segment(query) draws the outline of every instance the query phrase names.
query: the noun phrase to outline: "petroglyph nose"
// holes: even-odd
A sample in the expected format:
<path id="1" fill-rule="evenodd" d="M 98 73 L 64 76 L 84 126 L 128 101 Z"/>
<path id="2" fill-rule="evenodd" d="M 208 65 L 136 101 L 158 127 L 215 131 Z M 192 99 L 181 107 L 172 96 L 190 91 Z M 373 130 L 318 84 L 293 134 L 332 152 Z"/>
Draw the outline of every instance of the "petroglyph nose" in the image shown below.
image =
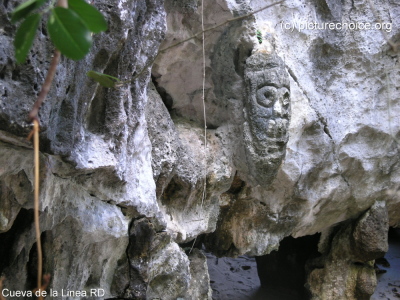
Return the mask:
<path id="1" fill-rule="evenodd" d="M 274 107 L 274 114 L 277 116 L 281 117 L 283 116 L 283 112 L 282 99 L 284 97 L 279 96 L 277 101 L 275 102 Z"/>
<path id="2" fill-rule="evenodd" d="M 289 112 L 288 109 L 290 100 L 290 96 L 289 91 L 285 88 L 280 88 L 277 92 L 277 100 L 274 104 L 274 112 L 275 116 L 280 117 L 288 117 Z"/>

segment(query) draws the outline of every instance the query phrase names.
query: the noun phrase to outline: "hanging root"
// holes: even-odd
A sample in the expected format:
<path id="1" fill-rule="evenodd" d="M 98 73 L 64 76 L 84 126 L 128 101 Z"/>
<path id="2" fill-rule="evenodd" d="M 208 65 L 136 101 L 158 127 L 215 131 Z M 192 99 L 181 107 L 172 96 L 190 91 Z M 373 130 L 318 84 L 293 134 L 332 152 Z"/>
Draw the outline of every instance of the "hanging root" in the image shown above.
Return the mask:
<path id="1" fill-rule="evenodd" d="M 39 163 L 39 122 L 37 118 L 33 118 L 33 128 L 28 137 L 30 140 L 33 136 L 34 152 L 34 218 L 36 238 L 37 250 L 38 259 L 37 274 L 37 286 L 36 290 L 40 290 L 42 286 L 42 269 L 43 267 L 42 256 L 41 237 L 39 211 L 40 207 L 39 198 L 40 168 Z M 51 275 L 47 275 L 43 276 L 44 280 Z"/>
<path id="2" fill-rule="evenodd" d="M 33 292 L 35 295 L 39 290 L 39 295 L 42 295 L 42 292 L 46 290 L 49 284 L 51 276 L 50 274 L 46 274 L 44 275 L 43 276 L 43 285 L 39 288 L 34 289 Z M 42 300 L 45 299 L 41 296 L 39 296 L 38 299 L 38 300 Z M 2 300 L 1 297 L 0 300 Z"/>
<path id="3" fill-rule="evenodd" d="M 34 123 L 34 154 L 35 174 L 35 178 L 34 183 L 35 187 L 34 194 L 34 217 L 35 225 L 36 239 L 38 259 L 37 287 L 39 288 L 43 285 L 41 284 L 42 274 L 42 253 L 40 233 L 39 206 L 39 179 L 40 181 L 39 174 L 39 123 L 35 118 Z"/>
<path id="4" fill-rule="evenodd" d="M 6 298 L 4 298 L 2 293 L 3 287 L 3 283 L 5 279 L 5 276 L 1 276 L 0 279 L 0 300 L 6 300 Z"/>

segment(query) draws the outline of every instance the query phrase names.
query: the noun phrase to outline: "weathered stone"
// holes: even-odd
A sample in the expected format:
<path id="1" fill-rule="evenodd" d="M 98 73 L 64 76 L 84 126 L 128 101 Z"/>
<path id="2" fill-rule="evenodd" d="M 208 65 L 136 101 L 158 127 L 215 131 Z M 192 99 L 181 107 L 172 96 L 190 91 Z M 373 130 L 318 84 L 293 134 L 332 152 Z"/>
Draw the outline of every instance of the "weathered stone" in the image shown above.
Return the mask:
<path id="1" fill-rule="evenodd" d="M 149 136 L 152 146 L 152 162 L 153 176 L 156 183 L 156 190 L 157 198 L 160 198 L 169 182 L 170 182 L 173 171 L 177 163 L 178 156 L 177 149 L 179 145 L 178 142 L 178 134 L 170 115 L 155 88 L 153 84 L 151 84 L 148 89 L 148 102 L 146 106 L 146 119 L 148 126 Z"/>
<path id="2" fill-rule="evenodd" d="M 352 242 L 353 246 L 354 258 L 362 262 L 365 262 L 379 258 L 384 256 L 384 255 L 388 250 L 388 234 L 387 234 L 389 226 L 387 209 L 385 203 L 386 202 L 376 202 L 360 219 L 355 226 L 353 233 L 353 237 Z"/>
<path id="3" fill-rule="evenodd" d="M 190 267 L 191 279 L 186 298 L 188 300 L 193 299 L 212 300 L 212 290 L 210 286 L 210 278 L 208 272 L 207 259 L 205 255 L 198 249 L 194 248 L 188 256 L 190 263 Z"/>
<path id="4" fill-rule="evenodd" d="M 148 219 L 143 218 L 133 221 L 130 230 L 129 246 L 127 250 L 127 254 L 129 261 L 129 287 L 124 291 L 123 298 L 146 299 L 147 285 L 149 281 L 148 266 L 150 262 L 151 250 L 151 245 L 156 234 L 154 227 L 149 221 Z"/>
<path id="5" fill-rule="evenodd" d="M 167 230 L 176 241 L 180 243 L 192 240 L 195 236 L 201 233 L 214 231 L 219 210 L 218 203 L 218 196 L 229 187 L 233 170 L 230 163 L 229 158 L 225 158 L 224 146 L 225 140 L 229 138 L 230 132 L 214 130 L 208 132 L 208 144 L 206 150 L 204 146 L 204 130 L 199 127 L 193 127 L 194 123 L 178 117 L 171 118 L 159 95 L 155 92 L 154 88 L 150 88 L 149 95 L 149 101 L 146 113 L 149 129 L 149 135 L 153 146 L 152 155 L 153 176 L 155 181 L 158 201 L 160 208 L 166 216 Z M 207 192 L 203 196 L 204 184 L 207 177 Z M 205 157 L 206 153 L 215 153 L 216 155 Z"/>
<path id="6" fill-rule="evenodd" d="M 129 292 L 130 280 L 130 268 L 129 261 L 125 258 L 127 257 L 122 257 L 118 262 L 111 285 L 110 290 L 111 294 L 119 296 L 120 295 L 125 295 L 126 292 Z"/>
<path id="7" fill-rule="evenodd" d="M 379 258 L 383 253 L 387 251 L 387 239 L 389 226 L 387 220 L 387 210 L 384 202 L 377 201 L 368 211 L 357 220 L 352 223 L 343 224 L 338 226 L 338 228 L 332 231 L 328 240 L 326 235 L 322 241 L 324 246 L 319 248 L 322 252 L 323 256 L 313 260 L 309 261 L 307 269 L 309 273 L 307 282 L 307 286 L 312 295 L 312 299 L 369 299 L 373 293 L 377 284 L 376 274 L 374 268 L 374 259 Z"/>
<path id="8" fill-rule="evenodd" d="M 248 58 L 245 63 L 245 76 L 247 92 L 245 99 L 245 105 L 244 142 L 246 153 L 247 162 L 249 166 L 249 174 L 254 181 L 263 186 L 270 184 L 274 179 L 285 155 L 288 138 L 288 131 L 290 119 L 290 91 L 289 80 L 285 70 L 284 63 L 274 52 L 270 53 L 262 51 L 257 51 Z"/>
<path id="9" fill-rule="evenodd" d="M 127 245 L 126 233 L 128 222 L 119 208 L 90 195 L 85 189 L 78 185 L 68 176 L 63 178 L 55 176 L 52 172 L 49 156 L 41 155 L 42 166 L 41 187 L 41 220 L 42 240 L 44 255 L 44 272 L 50 273 L 52 277 L 52 289 L 61 291 L 62 289 L 79 290 L 86 288 L 104 288 L 105 295 L 111 296 L 110 291 L 111 280 L 116 268 L 118 259 L 125 253 Z M 9 260 L 2 262 L 3 271 L 7 279 L 5 283 L 9 289 L 20 290 L 34 288 L 30 284 L 35 282 L 36 273 L 33 269 L 28 274 L 18 270 L 26 270 L 25 266 L 36 257 L 35 235 L 31 217 L 30 223 L 23 226 L 16 224 L 19 228 L 19 234 L 7 239 L 8 245 L 12 251 L 5 257 Z M 1 178 L 6 182 L 16 174 L 28 174 L 29 183 L 32 179 L 31 171 L 34 157 L 29 149 L 22 150 L 6 144 L 1 144 L 2 173 Z M 25 203 L 19 213 L 25 213 L 25 208 L 31 208 L 34 203 Z M 18 280 L 13 280 L 14 276 L 20 276 Z M 30 264 L 32 268 L 36 268 L 35 264 Z M 66 164 L 59 161 L 61 165 Z"/>
<path id="10" fill-rule="evenodd" d="M 358 104 L 351 104 L 355 96 L 348 92 L 349 79 L 342 76 L 341 69 L 352 70 L 351 82 L 355 88 L 361 79 L 364 87 L 356 88 L 359 96 L 367 92 L 370 71 L 379 77 L 379 72 L 370 68 L 368 62 L 377 58 L 379 51 L 376 42 L 364 39 L 357 40 L 366 50 L 368 43 L 374 44 L 374 52 L 359 50 L 357 44 L 351 43 L 351 32 L 293 31 L 284 30 L 283 21 L 303 21 L 297 12 L 305 10 L 305 15 L 320 15 L 329 19 L 348 18 L 349 6 L 330 3 L 312 8 L 290 1 L 291 15 L 284 20 L 285 13 L 280 5 L 272 8 L 273 17 L 267 9 L 246 20 L 229 23 L 223 31 L 210 32 L 205 41 L 206 57 L 206 110 L 208 127 L 217 128 L 218 136 L 229 136 L 220 149 L 232 164 L 231 176 L 237 173 L 246 184 L 246 198 L 248 208 L 263 202 L 266 208 L 241 210 L 242 215 L 233 219 L 233 212 L 243 204 L 233 202 L 221 188 L 218 192 L 221 211 L 215 234 L 208 246 L 218 253 L 266 253 L 277 247 L 278 241 L 287 235 L 301 236 L 327 230 L 331 225 L 356 216 L 370 207 L 377 198 L 383 199 L 396 211 L 396 200 L 385 193 L 388 187 L 395 188 L 398 184 L 398 150 L 395 145 L 394 133 L 399 131 L 394 123 L 389 131 L 385 117 L 383 104 L 377 107 L 380 118 L 385 119 L 385 126 L 378 128 L 372 120 L 376 120 L 361 96 L 356 98 Z M 190 129 L 201 128 L 202 116 L 201 97 L 201 72 L 194 72 L 201 68 L 202 58 L 201 47 L 196 48 L 198 41 L 194 40 L 160 54 L 153 69 L 153 74 L 158 86 L 168 98 L 169 108 L 171 113 L 178 132 L 182 120 L 194 120 L 184 126 Z M 260 73 L 266 82 L 275 80 L 275 86 L 290 89 L 291 99 L 284 113 L 289 119 L 289 104 L 295 112 L 290 123 L 280 122 L 280 149 L 276 148 L 267 135 L 268 123 L 256 121 L 263 118 L 255 113 L 250 117 L 249 94 L 256 98 L 258 85 L 252 91 L 252 73 Z M 180 213 L 171 213 L 200 195 L 202 184 L 188 184 L 186 178 L 174 174 L 167 194 L 171 200 L 163 201 L 176 225 L 172 231 L 181 231 L 185 220 L 180 220 Z M 169 5 L 170 14 L 167 18 L 168 30 L 164 47 L 199 30 L 198 23 L 200 10 L 182 13 L 171 1 Z M 252 1 L 250 5 L 243 2 L 227 1 L 211 13 L 208 3 L 204 7 L 206 16 L 219 15 L 220 19 L 228 19 L 220 10 L 225 4 L 236 16 L 265 5 L 263 1 Z M 180 170 L 198 165 L 192 159 L 178 159 Z M 180 147 L 176 155 L 184 152 L 186 157 L 190 157 L 197 147 Z M 378 61 L 381 71 L 391 64 L 390 54 Z M 265 209 L 273 222 L 256 222 Z M 360 10 L 351 13 L 361 19 L 368 6 L 359 4 Z M 262 154 L 273 148 L 279 155 L 270 160 Z M 359 115 L 370 115 L 357 125 L 351 121 Z M 395 224 L 397 216 L 389 210 L 390 224 Z M 262 33 L 261 45 L 255 36 L 257 29 Z M 393 92 L 394 86 L 385 87 L 383 81 L 377 84 Z M 248 242 L 239 242 L 245 231 Z M 185 232 L 183 240 L 189 240 L 192 236 Z M 367 61 L 364 65 L 358 58 L 360 54 Z M 356 54 L 345 51 L 346 47 L 353 48 Z M 336 90 L 346 95 L 338 99 Z M 303 38 L 312 48 L 298 41 Z M 337 109 L 339 102 L 347 110 Z M 335 93 L 330 90 L 330 84 L 336 88 Z M 392 112 L 399 110 L 391 104 Z M 253 224 L 251 230 L 244 224 Z M 336 74 L 333 81 L 330 71 Z M 190 141 L 201 139 L 198 135 Z M 185 218 L 190 219 L 185 208 Z M 239 219 L 247 220 L 240 224 Z"/>
<path id="11" fill-rule="evenodd" d="M 358 270 L 356 286 L 355 294 L 355 298 L 358 300 L 358 299 L 363 300 L 369 300 L 374 292 L 377 285 L 377 281 L 375 269 L 371 265 L 361 266 L 360 265 L 361 270 Z"/>
<path id="12" fill-rule="evenodd" d="M 184 297 L 189 287 L 191 277 L 190 275 L 189 260 L 181 248 L 175 243 L 170 241 L 166 234 L 162 234 L 155 237 L 152 247 L 153 247 L 148 270 L 149 280 L 146 299 L 162 299 L 171 300 Z"/>
<path id="13" fill-rule="evenodd" d="M 244 253 L 257 256 L 266 254 L 279 247 L 279 241 L 290 232 L 291 227 L 291 223 L 281 223 L 274 212 L 265 203 L 249 198 L 245 196 L 247 189 L 245 188 L 237 194 L 230 195 L 232 198 L 228 205 L 221 208 L 220 217 L 215 231 L 207 236 L 205 241 L 207 248 L 218 256 L 230 256 L 234 257 Z M 285 209 L 280 213 L 290 219 L 291 212 Z M 269 228 L 268 233 L 260 228 Z M 241 227 L 247 234 L 241 234 L 242 231 Z"/>
<path id="14" fill-rule="evenodd" d="M 106 33 L 95 35 L 93 48 L 86 58 L 78 63 L 66 60 L 59 65 L 52 89 L 40 112 L 42 150 L 62 156 L 78 168 L 96 174 L 95 170 L 106 169 L 114 178 L 117 184 L 111 188 L 105 186 L 104 178 L 99 179 L 103 183 L 92 192 L 101 197 L 110 199 L 123 206 L 136 206 L 139 211 L 150 216 L 153 212 L 158 213 L 152 177 L 149 142 L 144 115 L 145 104 L 147 100 L 146 91 L 150 76 L 146 71 L 135 83 L 116 90 L 102 88 L 86 76 L 86 72 L 92 69 L 126 80 L 142 70 L 155 55 L 165 31 L 165 14 L 161 0 L 150 0 L 132 3 L 123 2 L 113 5 L 103 1 L 93 3 L 105 16 L 109 24 L 110 34 Z M 39 30 L 26 64 L 16 65 L 13 57 L 11 32 L 1 37 L 8 41 L 4 45 L 4 55 L 0 67 L 2 71 L 1 88 L 7 90 L 7 97 L 2 97 L 0 123 L 5 125 L 0 128 L 21 136 L 26 136 L 30 129 L 26 122 L 27 115 L 34 101 L 36 93 L 43 81 L 52 50 L 47 38 L 45 29 Z M 9 13 L 18 1 L 7 1 L 7 6 L 1 5 L 2 13 Z M 128 11 L 134 11 L 135 18 L 128 17 Z M 5 19 L 3 23 L 10 23 L 9 19 Z M 142 55 L 136 55 L 137 51 L 142 51 Z M 16 98 L 19 104 L 15 105 Z"/>

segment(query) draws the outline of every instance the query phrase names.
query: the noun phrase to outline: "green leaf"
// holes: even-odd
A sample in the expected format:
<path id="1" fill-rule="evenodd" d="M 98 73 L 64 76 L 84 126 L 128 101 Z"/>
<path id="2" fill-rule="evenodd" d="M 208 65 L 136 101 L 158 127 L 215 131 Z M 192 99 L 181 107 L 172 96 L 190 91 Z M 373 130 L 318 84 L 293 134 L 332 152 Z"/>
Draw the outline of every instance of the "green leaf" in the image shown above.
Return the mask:
<path id="1" fill-rule="evenodd" d="M 87 71 L 87 76 L 93 79 L 101 85 L 105 87 L 110 88 L 115 87 L 116 84 L 120 82 L 120 81 L 118 78 L 105 74 L 93 71 L 89 71 L 88 73 Z"/>
<path id="2" fill-rule="evenodd" d="M 14 42 L 15 52 L 16 59 L 19 64 L 24 62 L 29 51 L 32 45 L 35 35 L 37 29 L 40 21 L 41 16 L 38 14 L 33 14 L 24 20 L 18 29 L 15 38 Z"/>
<path id="3" fill-rule="evenodd" d="M 52 9 L 47 25 L 51 40 L 61 53 L 69 58 L 76 60 L 82 59 L 89 51 L 92 43 L 91 34 L 87 27 L 80 17 L 72 10 L 60 7 Z"/>
<path id="4" fill-rule="evenodd" d="M 17 8 L 16 7 L 12 13 L 11 22 L 15 23 L 26 17 L 28 15 L 34 10 L 40 7 L 44 4 L 46 0 L 30 0 L 20 4 Z"/>
<path id="5" fill-rule="evenodd" d="M 87 3 L 83 0 L 68 0 L 68 7 L 78 14 L 85 23 L 91 32 L 98 33 L 102 31 L 106 31 L 108 27 L 106 22 L 102 14 L 93 6 Z"/>

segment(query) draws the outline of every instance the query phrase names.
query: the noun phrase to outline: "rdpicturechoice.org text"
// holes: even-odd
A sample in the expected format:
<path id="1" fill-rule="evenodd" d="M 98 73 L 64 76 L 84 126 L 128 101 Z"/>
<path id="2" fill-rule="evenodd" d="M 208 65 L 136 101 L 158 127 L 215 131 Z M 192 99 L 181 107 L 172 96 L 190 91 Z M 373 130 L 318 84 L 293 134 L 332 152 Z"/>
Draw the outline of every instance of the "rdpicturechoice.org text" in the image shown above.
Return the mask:
<path id="1" fill-rule="evenodd" d="M 315 22 L 303 22 L 295 21 L 293 22 L 281 22 L 281 29 L 286 30 L 290 30 L 292 33 L 296 28 L 299 32 L 307 30 L 367 30 L 383 30 L 389 33 L 392 31 L 392 23 L 375 23 L 353 22 L 336 22 L 338 23 L 332 22 L 327 22 L 323 23 Z"/>

